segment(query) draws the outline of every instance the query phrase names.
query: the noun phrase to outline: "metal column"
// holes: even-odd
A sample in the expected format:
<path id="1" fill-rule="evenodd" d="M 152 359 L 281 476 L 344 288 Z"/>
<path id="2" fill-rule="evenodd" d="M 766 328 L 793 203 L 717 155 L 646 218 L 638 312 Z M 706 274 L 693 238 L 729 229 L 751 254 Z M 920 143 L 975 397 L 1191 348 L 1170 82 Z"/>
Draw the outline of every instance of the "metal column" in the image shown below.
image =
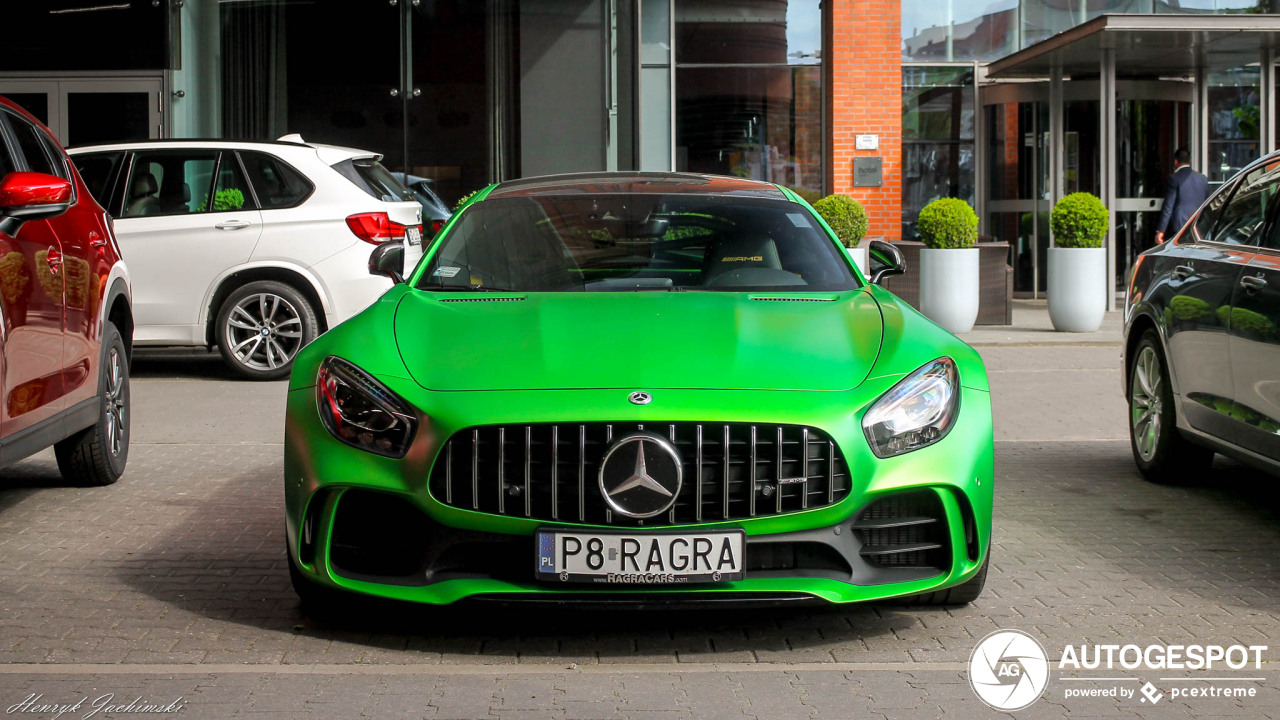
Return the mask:
<path id="1" fill-rule="evenodd" d="M 1100 73 L 1099 136 L 1101 140 L 1101 200 L 1109 210 L 1105 244 L 1107 251 L 1106 309 L 1110 312 L 1116 310 L 1115 293 L 1114 289 L 1117 269 L 1116 226 L 1117 162 L 1116 107 L 1115 48 L 1104 48 L 1101 56 Z"/>
<path id="2" fill-rule="evenodd" d="M 1277 149 L 1277 141 L 1274 122 L 1276 106 L 1275 97 L 1275 83 L 1276 75 L 1274 61 L 1274 52 L 1270 46 L 1262 47 L 1260 61 L 1260 116 L 1261 120 L 1259 124 L 1261 152 L 1259 156 L 1264 156 Z"/>
<path id="3" fill-rule="evenodd" d="M 1050 144 L 1049 151 L 1050 176 L 1049 181 L 1049 202 L 1050 212 L 1063 193 L 1064 157 L 1064 140 L 1065 136 L 1064 125 L 1063 77 L 1061 65 L 1052 68 L 1049 97 L 1049 107 L 1050 125 L 1049 140 Z M 1050 233 L 1051 244 L 1054 244 L 1052 229 Z"/>

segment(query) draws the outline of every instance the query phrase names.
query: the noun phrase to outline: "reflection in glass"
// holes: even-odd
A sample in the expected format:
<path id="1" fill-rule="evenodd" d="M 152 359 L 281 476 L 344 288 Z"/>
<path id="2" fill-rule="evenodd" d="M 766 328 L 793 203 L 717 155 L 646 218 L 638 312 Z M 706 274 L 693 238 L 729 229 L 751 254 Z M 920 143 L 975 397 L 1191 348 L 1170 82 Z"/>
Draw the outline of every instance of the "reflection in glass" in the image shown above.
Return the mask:
<path id="1" fill-rule="evenodd" d="M 814 200 L 820 195 L 822 186 L 821 75 L 819 67 L 786 66 L 767 68 L 715 67 L 677 68 L 677 118 L 678 170 L 760 179 L 785 185 Z"/>
<path id="2" fill-rule="evenodd" d="M 678 64 L 730 64 L 753 63 L 786 64 L 819 64 L 821 60 L 821 9 L 819 0 L 757 0 L 746 4 L 738 0 L 676 0 L 676 51 Z"/>
<path id="3" fill-rule="evenodd" d="M 903 60 L 935 61 L 994 60 L 1017 50 L 1018 0 L 997 0 L 989 4 L 968 3 L 963 0 L 903 0 L 901 29 L 903 41 Z"/>
<path id="4" fill-rule="evenodd" d="M 994 0 L 988 3 L 972 3 L 961 0 L 902 0 L 902 56 L 904 60 L 925 61 L 992 61 L 1108 13 L 1169 14 L 1207 14 L 1274 13 L 1279 9 L 1275 0 L 1087 0 Z"/>
<path id="5" fill-rule="evenodd" d="M 973 73 L 971 68 L 903 67 L 903 239 L 915 239 L 915 222 L 920 211 L 928 202 L 941 197 L 957 197 L 974 204 L 974 120 Z"/>
<path id="6" fill-rule="evenodd" d="M 1260 73 L 1258 67 L 1246 67 L 1210 74 L 1208 94 L 1209 156 L 1205 174 L 1213 185 L 1222 182 L 1259 157 L 1259 101 Z"/>

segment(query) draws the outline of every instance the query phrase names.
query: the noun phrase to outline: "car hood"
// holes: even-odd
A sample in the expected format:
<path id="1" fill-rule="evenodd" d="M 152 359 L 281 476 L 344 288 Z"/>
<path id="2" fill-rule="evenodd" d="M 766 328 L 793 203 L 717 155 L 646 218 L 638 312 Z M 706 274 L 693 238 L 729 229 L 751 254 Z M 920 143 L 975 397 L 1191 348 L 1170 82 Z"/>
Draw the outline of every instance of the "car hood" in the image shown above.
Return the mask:
<path id="1" fill-rule="evenodd" d="M 703 292 L 569 293 L 508 294 L 407 292 L 396 310 L 394 326 L 398 350 L 412 378 L 426 389 L 441 391 L 583 389 L 602 388 L 639 389 L 771 389 L 835 391 L 856 387 L 865 379 L 880 349 L 884 327 L 879 306 L 870 294 L 861 290 L 828 295 L 780 296 Z"/>

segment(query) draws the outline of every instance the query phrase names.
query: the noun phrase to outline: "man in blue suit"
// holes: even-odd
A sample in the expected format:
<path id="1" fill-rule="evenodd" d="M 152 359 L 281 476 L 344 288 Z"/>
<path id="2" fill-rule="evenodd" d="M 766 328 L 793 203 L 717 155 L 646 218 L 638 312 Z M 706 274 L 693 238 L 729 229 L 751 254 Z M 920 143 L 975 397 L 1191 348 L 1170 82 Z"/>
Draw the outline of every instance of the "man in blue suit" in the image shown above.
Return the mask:
<path id="1" fill-rule="evenodd" d="M 1176 235 L 1190 217 L 1207 198 L 1209 193 L 1207 179 L 1190 167 L 1190 152 L 1185 148 L 1179 148 L 1174 155 L 1175 168 L 1167 183 L 1168 188 L 1155 234 L 1156 243 L 1163 243 L 1166 232 L 1171 236 Z"/>

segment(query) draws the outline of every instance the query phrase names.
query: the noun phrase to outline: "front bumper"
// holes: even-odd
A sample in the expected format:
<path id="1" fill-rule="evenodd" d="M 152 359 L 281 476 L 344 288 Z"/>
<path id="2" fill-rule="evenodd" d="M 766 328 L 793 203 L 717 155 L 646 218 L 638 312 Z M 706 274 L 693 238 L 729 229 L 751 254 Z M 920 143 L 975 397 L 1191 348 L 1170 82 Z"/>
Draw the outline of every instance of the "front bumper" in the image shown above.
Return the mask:
<path id="1" fill-rule="evenodd" d="M 629 600 L 651 605 L 655 598 L 761 600 L 814 598 L 836 603 L 873 600 L 928 592 L 963 583 L 979 571 L 990 541 L 993 465 L 992 433 L 989 394 L 963 387 L 959 419 L 946 438 L 932 446 L 890 459 L 877 459 L 868 448 L 859 424 L 866 407 L 901 377 L 877 378 L 848 393 L 777 391 L 662 391 L 653 406 L 629 406 L 621 390 L 430 393 L 405 380 L 378 378 L 424 413 L 412 447 L 403 460 L 374 456 L 335 441 L 318 421 L 313 387 L 290 391 L 286 427 L 285 476 L 289 552 L 305 578 L 322 585 L 386 598 L 442 605 L 473 597 L 503 600 L 582 601 Z M 534 579 L 534 532 L 555 527 L 617 531 L 623 528 L 502 516 L 447 506 L 433 498 L 427 486 L 432 464 L 444 442 L 458 430 L 474 425 L 531 422 L 532 407 L 539 422 L 634 421 L 706 421 L 714 408 L 714 422 L 786 423 L 819 427 L 839 445 L 853 478 L 850 495 L 832 505 L 780 515 L 678 526 L 692 532 L 741 528 L 747 536 L 747 568 L 743 581 L 677 585 L 607 586 L 540 582 Z M 873 536 L 866 517 L 884 517 L 889 505 L 901 514 L 923 513 L 937 517 L 930 527 L 939 548 L 902 565 L 873 554 L 886 543 L 884 532 Z M 905 529 L 894 537 L 906 544 L 915 538 Z"/>

